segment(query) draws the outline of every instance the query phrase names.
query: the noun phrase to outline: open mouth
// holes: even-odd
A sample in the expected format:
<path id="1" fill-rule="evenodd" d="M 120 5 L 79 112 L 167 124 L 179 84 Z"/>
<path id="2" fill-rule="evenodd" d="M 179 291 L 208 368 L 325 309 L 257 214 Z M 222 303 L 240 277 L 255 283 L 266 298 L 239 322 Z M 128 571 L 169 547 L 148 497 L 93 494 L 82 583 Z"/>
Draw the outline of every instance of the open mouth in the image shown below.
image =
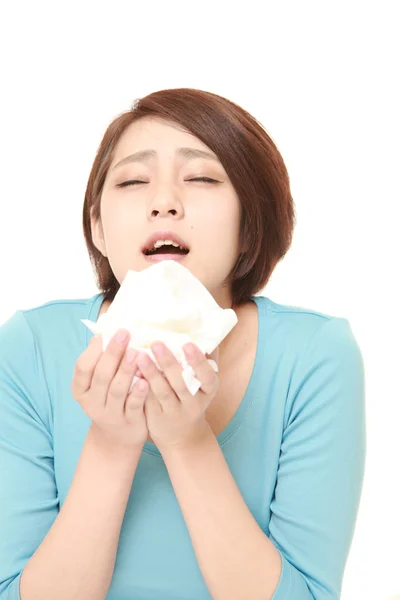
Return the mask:
<path id="1" fill-rule="evenodd" d="M 163 255 L 186 255 L 189 253 L 189 249 L 181 247 L 182 246 L 177 247 L 172 245 L 163 245 L 163 246 L 149 250 L 146 250 L 143 252 L 145 256 Z"/>

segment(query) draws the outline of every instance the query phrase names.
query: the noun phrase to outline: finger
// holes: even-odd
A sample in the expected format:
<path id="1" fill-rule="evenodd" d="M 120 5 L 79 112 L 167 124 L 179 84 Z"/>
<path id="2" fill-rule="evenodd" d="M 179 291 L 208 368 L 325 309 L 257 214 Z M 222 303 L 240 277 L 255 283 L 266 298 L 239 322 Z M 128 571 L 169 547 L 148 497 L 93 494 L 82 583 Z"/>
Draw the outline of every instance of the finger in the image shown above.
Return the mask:
<path id="1" fill-rule="evenodd" d="M 160 403 L 149 386 L 145 402 L 144 408 L 146 419 L 156 418 L 162 415 L 164 411 Z"/>
<path id="2" fill-rule="evenodd" d="M 125 416 L 128 420 L 132 417 L 136 417 L 140 411 L 144 411 L 144 405 L 147 398 L 148 397 L 149 387 L 148 383 L 142 379 L 138 379 L 133 387 L 131 392 L 127 395 L 126 400 L 124 404 L 124 412 Z"/>
<path id="3" fill-rule="evenodd" d="M 127 348 L 117 370 L 117 371 L 109 386 L 108 393 L 106 399 L 106 408 L 109 413 L 117 417 L 121 417 L 124 413 L 125 409 L 125 404 L 135 372 L 137 367 L 136 362 L 137 351 L 131 348 Z"/>
<path id="4" fill-rule="evenodd" d="M 219 386 L 219 379 L 217 374 L 209 363 L 206 357 L 195 344 L 185 344 L 183 348 L 187 359 L 190 365 L 193 369 L 196 377 L 201 383 L 201 390 L 208 395 L 215 395 Z M 214 355 L 215 357 L 215 350 Z"/>
<path id="5" fill-rule="evenodd" d="M 179 402 L 174 391 L 168 381 L 158 369 L 150 357 L 145 353 L 139 353 L 137 360 L 140 370 L 150 386 L 150 389 L 156 397 L 160 404 L 163 410 L 170 410 L 177 407 Z M 159 367 L 163 368 L 161 363 Z"/>
<path id="6" fill-rule="evenodd" d="M 127 336 L 124 341 L 119 341 L 119 332 L 111 339 L 106 349 L 100 358 L 97 364 L 93 374 L 90 391 L 93 396 L 100 405 L 105 406 L 110 385 L 120 365 L 130 338 L 129 332 L 125 331 Z"/>
<path id="7" fill-rule="evenodd" d="M 161 342 L 157 342 L 151 346 L 152 351 L 155 355 L 169 385 L 172 389 L 178 401 L 183 402 L 188 401 L 192 399 L 192 395 L 189 391 L 183 378 L 182 371 L 182 367 L 173 354 L 166 345 Z"/>
<path id="8" fill-rule="evenodd" d="M 81 395 L 87 392 L 90 388 L 94 370 L 103 352 L 101 335 L 97 335 L 92 337 L 86 349 L 79 357 L 74 368 L 73 378 L 71 387 L 74 395 Z"/>
<path id="9" fill-rule="evenodd" d="M 206 354 L 206 357 L 211 359 L 214 360 L 218 367 L 219 363 L 219 346 L 217 346 L 212 353 L 208 354 Z"/>

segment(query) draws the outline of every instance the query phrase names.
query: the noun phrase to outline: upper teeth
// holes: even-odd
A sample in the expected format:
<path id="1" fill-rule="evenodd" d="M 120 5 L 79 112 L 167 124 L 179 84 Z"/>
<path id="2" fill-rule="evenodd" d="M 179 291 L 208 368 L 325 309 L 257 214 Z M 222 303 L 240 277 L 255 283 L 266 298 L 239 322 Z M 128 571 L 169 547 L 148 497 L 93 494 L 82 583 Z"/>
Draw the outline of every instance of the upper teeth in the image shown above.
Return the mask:
<path id="1" fill-rule="evenodd" d="M 173 246 L 181 248 L 183 250 L 185 249 L 177 243 L 171 240 L 158 240 L 154 243 L 153 248 L 154 249 L 159 248 L 164 245 L 173 245 Z"/>

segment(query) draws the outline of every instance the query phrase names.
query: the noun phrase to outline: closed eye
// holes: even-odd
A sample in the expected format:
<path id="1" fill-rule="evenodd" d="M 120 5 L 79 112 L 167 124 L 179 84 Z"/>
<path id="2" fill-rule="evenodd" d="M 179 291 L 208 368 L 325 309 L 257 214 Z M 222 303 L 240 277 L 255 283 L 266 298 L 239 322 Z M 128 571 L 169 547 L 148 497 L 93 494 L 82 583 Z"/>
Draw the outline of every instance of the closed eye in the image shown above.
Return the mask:
<path id="1" fill-rule="evenodd" d="M 123 188 L 131 185 L 134 186 L 137 184 L 145 184 L 149 182 L 147 182 L 139 180 L 129 180 L 122 183 L 118 184 L 117 183 L 117 187 Z M 197 178 L 193 178 L 185 181 L 199 181 L 207 183 L 220 183 L 220 182 L 211 178 L 205 177 L 199 177 Z"/>
<path id="2" fill-rule="evenodd" d="M 207 177 L 198 177 L 188 180 L 189 181 L 200 181 L 208 183 L 219 183 L 218 181 Z"/>
<path id="3" fill-rule="evenodd" d="M 116 185 L 118 186 L 116 187 L 121 187 L 119 188 L 125 187 L 130 185 L 134 185 L 139 184 L 146 183 L 146 182 L 138 180 L 130 180 Z"/>

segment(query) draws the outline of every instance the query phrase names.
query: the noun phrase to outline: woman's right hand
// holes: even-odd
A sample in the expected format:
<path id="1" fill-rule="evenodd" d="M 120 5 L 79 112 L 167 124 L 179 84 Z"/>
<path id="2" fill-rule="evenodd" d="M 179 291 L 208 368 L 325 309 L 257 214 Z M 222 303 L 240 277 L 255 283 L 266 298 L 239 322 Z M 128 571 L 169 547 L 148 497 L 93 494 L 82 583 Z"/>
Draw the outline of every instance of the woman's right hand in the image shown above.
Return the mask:
<path id="1" fill-rule="evenodd" d="M 137 380 L 131 392 L 127 394 L 137 368 L 135 359 L 130 364 L 125 360 L 131 352 L 134 357 L 138 353 L 131 348 L 126 352 L 130 337 L 129 332 L 121 329 L 110 341 L 103 353 L 101 335 L 93 336 L 85 351 L 79 357 L 75 366 L 71 388 L 72 393 L 75 399 L 92 420 L 92 428 L 106 442 L 119 447 L 123 446 L 129 448 L 143 446 L 148 436 L 148 430 L 144 410 L 144 405 L 149 389 L 148 383 L 142 378 Z M 122 344 L 116 339 L 121 330 L 126 332 L 127 338 Z M 143 391 L 139 389 L 141 381 L 145 387 Z"/>

